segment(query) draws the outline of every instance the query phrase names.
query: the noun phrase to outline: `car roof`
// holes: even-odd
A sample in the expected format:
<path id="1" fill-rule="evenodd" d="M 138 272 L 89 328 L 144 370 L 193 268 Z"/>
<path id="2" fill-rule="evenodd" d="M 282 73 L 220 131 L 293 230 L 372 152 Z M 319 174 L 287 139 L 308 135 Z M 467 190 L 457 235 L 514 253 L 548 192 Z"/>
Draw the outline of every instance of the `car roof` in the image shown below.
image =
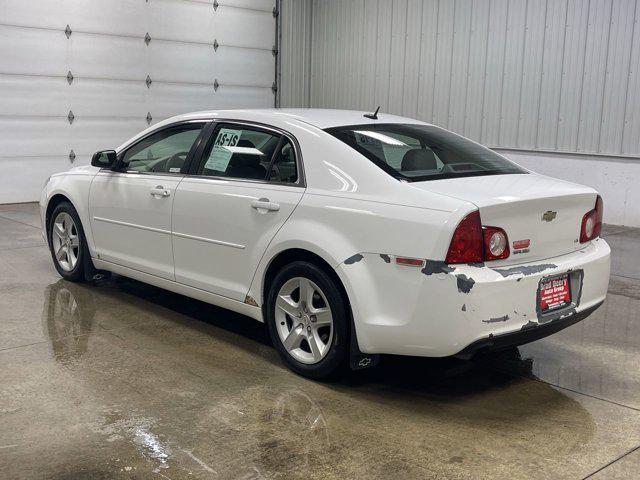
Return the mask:
<path id="1" fill-rule="evenodd" d="M 287 130 L 292 124 L 304 128 L 304 125 L 311 125 L 317 128 L 322 129 L 341 126 L 389 123 L 420 124 L 425 125 L 426 123 L 418 120 L 379 112 L 377 121 L 363 116 L 372 112 L 332 109 L 291 109 L 271 108 L 269 109 L 243 109 L 202 111 L 183 114 L 168 118 L 152 125 L 116 148 L 118 153 L 143 137 L 159 129 L 172 124 L 192 120 L 205 120 L 218 119 L 254 122 L 281 128 Z"/>
<path id="2" fill-rule="evenodd" d="M 221 118 L 251 120 L 253 116 L 264 122 L 270 119 L 275 123 L 279 123 L 284 119 L 300 121 L 322 129 L 350 125 L 359 125 L 381 123 L 401 123 L 424 124 L 426 123 L 418 120 L 379 112 L 377 121 L 363 116 L 373 112 L 333 109 L 291 108 L 273 108 L 271 109 L 249 109 L 217 110 L 196 112 L 175 116 L 162 123 L 186 120 L 210 118 Z"/>

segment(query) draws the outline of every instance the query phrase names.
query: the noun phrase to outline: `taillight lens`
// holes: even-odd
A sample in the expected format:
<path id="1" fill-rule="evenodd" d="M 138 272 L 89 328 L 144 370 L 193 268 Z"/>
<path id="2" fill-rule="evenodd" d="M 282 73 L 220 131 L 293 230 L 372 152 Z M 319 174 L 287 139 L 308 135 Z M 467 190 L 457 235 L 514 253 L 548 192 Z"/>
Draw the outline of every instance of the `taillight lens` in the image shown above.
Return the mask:
<path id="1" fill-rule="evenodd" d="M 485 260 L 490 260 L 503 259 L 509 257 L 510 253 L 508 239 L 506 233 L 503 229 L 496 227 L 483 227 L 484 241 L 484 250 Z"/>
<path id="2" fill-rule="evenodd" d="M 457 263 L 465 263 L 480 262 L 484 260 L 483 255 L 483 235 L 479 211 L 475 210 L 467 215 L 458 225 L 453 235 L 446 258 L 446 263 L 452 264 Z"/>
<path id="3" fill-rule="evenodd" d="M 468 214 L 458 225 L 453 235 L 446 258 L 446 263 L 451 264 L 480 262 L 507 258 L 510 254 L 509 243 L 506 232 L 501 228 L 488 226 L 482 227 L 479 211 L 477 210 Z"/>
<path id="4" fill-rule="evenodd" d="M 601 232 L 603 213 L 603 203 L 602 198 L 598 195 L 596 199 L 595 208 L 584 215 L 582 221 L 580 235 L 580 243 L 585 243 L 598 237 Z"/>

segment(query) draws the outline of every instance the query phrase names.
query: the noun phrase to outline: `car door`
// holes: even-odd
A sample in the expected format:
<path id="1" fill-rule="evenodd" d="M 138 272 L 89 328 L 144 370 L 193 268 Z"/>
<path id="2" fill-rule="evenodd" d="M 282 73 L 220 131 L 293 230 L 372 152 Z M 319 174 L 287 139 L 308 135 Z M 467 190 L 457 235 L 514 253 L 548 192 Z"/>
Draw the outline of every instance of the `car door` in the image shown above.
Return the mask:
<path id="1" fill-rule="evenodd" d="M 183 179 L 176 192 L 173 214 L 173 232 L 175 271 L 176 281 L 236 300 L 244 301 L 257 265 L 269 243 L 296 207 L 304 192 L 304 181 L 300 158 L 300 151 L 294 138 L 280 130 L 244 123 L 218 122 L 203 149 L 198 163 L 194 162 L 191 173 Z"/>
<path id="2" fill-rule="evenodd" d="M 171 280 L 175 280 L 173 263 L 171 229 L 171 215 L 175 192 L 195 151 L 195 147 L 206 122 L 186 122 L 166 127 L 151 133 L 121 152 L 115 170 L 102 170 L 95 176 L 90 189 L 89 200 L 90 218 L 96 252 L 100 259 Z"/>

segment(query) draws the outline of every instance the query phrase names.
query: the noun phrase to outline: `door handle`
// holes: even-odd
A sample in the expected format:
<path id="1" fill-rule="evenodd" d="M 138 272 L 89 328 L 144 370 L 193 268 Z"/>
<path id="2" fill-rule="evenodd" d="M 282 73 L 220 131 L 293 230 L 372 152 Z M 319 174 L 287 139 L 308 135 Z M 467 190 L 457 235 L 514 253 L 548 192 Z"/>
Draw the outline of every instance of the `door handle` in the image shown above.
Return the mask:
<path id="1" fill-rule="evenodd" d="M 170 190 L 166 189 L 163 186 L 159 185 L 150 190 L 150 194 L 155 197 L 167 197 L 171 194 Z"/>
<path id="2" fill-rule="evenodd" d="M 265 213 L 268 211 L 277 211 L 280 209 L 280 205 L 276 203 L 272 202 L 266 198 L 260 198 L 259 200 L 255 200 L 251 202 L 251 207 L 257 210 L 261 213 Z"/>

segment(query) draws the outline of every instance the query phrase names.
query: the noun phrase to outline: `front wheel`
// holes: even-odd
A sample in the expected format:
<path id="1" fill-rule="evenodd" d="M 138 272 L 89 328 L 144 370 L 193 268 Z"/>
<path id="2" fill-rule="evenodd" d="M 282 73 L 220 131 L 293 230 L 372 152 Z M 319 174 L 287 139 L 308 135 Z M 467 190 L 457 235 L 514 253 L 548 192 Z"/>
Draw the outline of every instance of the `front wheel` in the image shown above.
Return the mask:
<path id="1" fill-rule="evenodd" d="M 49 245 L 55 268 L 64 279 L 75 282 L 84 280 L 86 266 L 86 260 L 89 260 L 85 237 L 79 217 L 74 207 L 69 202 L 63 202 L 56 206 L 51 216 L 48 232 Z"/>
<path id="2" fill-rule="evenodd" d="M 272 340 L 282 358 L 292 370 L 302 375 L 316 379 L 323 379 L 335 375 L 344 364 L 348 353 L 348 312 L 345 300 L 332 278 L 320 268 L 311 263 L 299 261 L 285 266 L 276 276 L 270 287 L 266 304 L 266 316 Z"/>

